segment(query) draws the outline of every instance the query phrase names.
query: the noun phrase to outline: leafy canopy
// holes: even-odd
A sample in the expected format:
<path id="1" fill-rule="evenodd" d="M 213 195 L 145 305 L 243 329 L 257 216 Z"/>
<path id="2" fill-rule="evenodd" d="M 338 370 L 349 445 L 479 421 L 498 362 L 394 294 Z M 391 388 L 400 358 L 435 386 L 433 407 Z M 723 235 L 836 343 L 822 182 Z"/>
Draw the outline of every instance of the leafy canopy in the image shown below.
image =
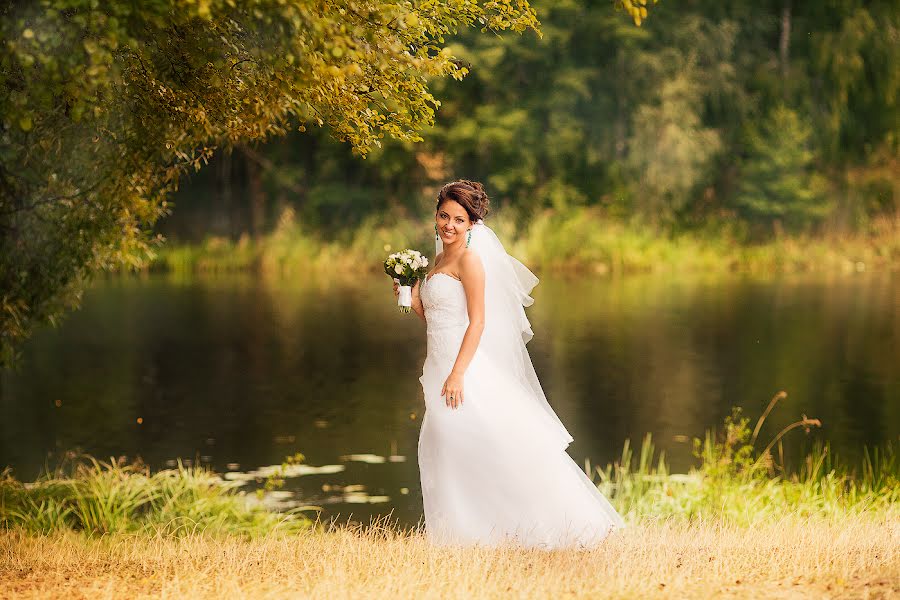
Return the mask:
<path id="1" fill-rule="evenodd" d="M 472 24 L 488 32 L 538 30 L 535 11 L 523 0 L 368 1 L 296 0 L 148 0 L 142 1 L 44 0 L 10 1 L 1 6 L 0 107 L 2 114 L 0 165 L 0 363 L 9 362 L 13 348 L 39 322 L 52 322 L 66 309 L 76 305 L 85 280 L 93 273 L 117 264 L 139 263 L 154 243 L 149 227 L 169 209 L 166 198 L 187 170 L 200 168 L 218 145 L 258 139 L 312 123 L 327 126 L 361 155 L 386 136 L 409 141 L 421 140 L 419 131 L 432 123 L 439 103 L 426 86 L 430 78 L 462 78 L 467 70 L 443 45 L 444 37 Z"/>

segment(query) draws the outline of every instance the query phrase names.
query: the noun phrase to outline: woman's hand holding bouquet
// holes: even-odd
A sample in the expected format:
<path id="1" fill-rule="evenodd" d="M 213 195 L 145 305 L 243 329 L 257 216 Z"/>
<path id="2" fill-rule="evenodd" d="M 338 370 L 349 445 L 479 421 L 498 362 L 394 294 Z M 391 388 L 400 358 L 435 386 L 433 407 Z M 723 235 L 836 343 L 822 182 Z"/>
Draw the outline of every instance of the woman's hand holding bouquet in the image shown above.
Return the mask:
<path id="1" fill-rule="evenodd" d="M 399 310 L 404 313 L 410 313 L 412 302 L 412 286 L 419 280 L 425 277 L 427 273 L 428 259 L 416 250 L 407 249 L 390 255 L 384 262 L 385 273 L 392 277 L 395 283 L 399 285 L 398 302 Z"/>

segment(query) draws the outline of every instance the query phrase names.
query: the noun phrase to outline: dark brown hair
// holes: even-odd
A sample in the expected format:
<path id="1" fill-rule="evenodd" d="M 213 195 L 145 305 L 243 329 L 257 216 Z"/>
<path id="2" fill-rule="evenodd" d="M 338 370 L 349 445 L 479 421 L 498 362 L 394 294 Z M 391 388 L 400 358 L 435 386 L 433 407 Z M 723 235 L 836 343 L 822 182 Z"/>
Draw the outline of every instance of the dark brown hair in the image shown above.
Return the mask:
<path id="1" fill-rule="evenodd" d="M 489 211 L 489 205 L 490 201 L 481 183 L 467 180 L 457 180 L 444 185 L 438 193 L 436 210 L 440 209 L 441 205 L 448 200 L 453 200 L 459 203 L 466 211 L 472 222 L 485 217 Z"/>

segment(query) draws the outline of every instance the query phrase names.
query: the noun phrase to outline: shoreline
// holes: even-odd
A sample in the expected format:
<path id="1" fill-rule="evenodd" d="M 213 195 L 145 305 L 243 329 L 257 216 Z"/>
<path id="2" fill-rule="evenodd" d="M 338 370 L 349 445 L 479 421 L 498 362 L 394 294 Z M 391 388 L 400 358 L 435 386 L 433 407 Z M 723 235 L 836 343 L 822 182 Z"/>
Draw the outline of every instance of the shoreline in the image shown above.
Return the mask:
<path id="1" fill-rule="evenodd" d="M 755 450 L 756 434 L 771 409 L 785 396 L 777 394 L 751 431 L 751 422 L 736 406 L 723 425 L 694 440 L 694 453 L 701 464 L 686 475 L 672 473 L 647 434 L 638 449 L 626 441 L 619 462 L 588 471 L 628 524 L 591 550 L 431 547 L 420 528 L 405 529 L 383 516 L 366 526 L 309 520 L 295 512 L 280 513 L 267 509 L 259 496 L 276 489 L 303 455 L 287 458 L 281 468 L 273 470 L 256 500 L 204 469 L 188 468 L 151 473 L 145 466 L 75 460 L 35 483 L 19 483 L 5 470 L 0 477 L 0 598 L 141 598 L 165 596 L 199 598 L 282 598 L 288 596 L 334 598 L 547 598 L 768 597 L 791 598 L 887 598 L 900 594 L 900 462 L 891 445 L 867 452 L 861 464 L 848 464 L 822 445 L 805 456 L 798 473 L 789 473 L 769 451 L 788 429 L 819 426 L 817 419 L 801 418 L 760 450 Z"/>
<path id="2" fill-rule="evenodd" d="M 743 242 L 728 235 L 686 231 L 674 234 L 660 233 L 650 226 L 630 225 L 604 219 L 589 210 L 538 216 L 527 229 L 518 230 L 510 217 L 499 215 L 490 223 L 510 253 L 538 274 L 549 271 L 572 274 L 625 275 L 643 273 L 770 273 L 899 271 L 900 267 L 900 221 L 885 221 L 871 233 L 836 236 L 783 235 L 760 243 Z M 279 276 L 294 276 L 312 271 L 327 273 L 363 270 L 380 273 L 386 254 L 404 248 L 417 248 L 427 256 L 433 255 L 434 237 L 428 236 L 429 222 L 404 218 L 386 222 L 372 220 L 329 237 L 298 224 L 289 210 L 272 232 L 253 240 L 246 232 L 236 240 L 214 236 L 195 243 L 165 242 L 137 270 L 179 273 L 214 273 L 249 272 Z"/>

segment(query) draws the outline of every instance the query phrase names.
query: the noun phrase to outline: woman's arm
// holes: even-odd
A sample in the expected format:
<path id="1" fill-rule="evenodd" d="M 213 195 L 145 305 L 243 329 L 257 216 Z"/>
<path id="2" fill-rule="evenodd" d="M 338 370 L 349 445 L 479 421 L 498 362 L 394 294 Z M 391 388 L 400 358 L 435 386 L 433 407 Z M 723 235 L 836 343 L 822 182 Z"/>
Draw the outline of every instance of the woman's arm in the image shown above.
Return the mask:
<path id="1" fill-rule="evenodd" d="M 420 288 L 419 287 L 421 280 L 417 280 L 413 286 L 411 291 L 412 291 L 411 307 L 421 319 L 422 321 L 426 321 L 424 310 L 419 292 Z"/>
<path id="2" fill-rule="evenodd" d="M 424 309 L 420 296 L 420 289 L 419 285 L 422 280 L 417 280 L 412 289 L 412 296 L 411 307 L 422 320 L 422 321 L 426 321 Z M 436 269 L 443 255 L 442 251 L 441 253 L 437 254 L 435 258 L 434 268 Z"/>
<path id="3" fill-rule="evenodd" d="M 463 402 L 463 376 L 470 363 L 479 344 L 485 325 L 484 310 L 484 296 L 485 276 L 480 257 L 473 251 L 466 251 L 460 259 L 459 275 L 464 287 L 466 298 L 469 323 L 463 338 L 458 355 L 451 372 L 446 381 L 442 390 L 442 395 L 446 394 L 445 400 L 448 406 L 455 408 Z"/>

